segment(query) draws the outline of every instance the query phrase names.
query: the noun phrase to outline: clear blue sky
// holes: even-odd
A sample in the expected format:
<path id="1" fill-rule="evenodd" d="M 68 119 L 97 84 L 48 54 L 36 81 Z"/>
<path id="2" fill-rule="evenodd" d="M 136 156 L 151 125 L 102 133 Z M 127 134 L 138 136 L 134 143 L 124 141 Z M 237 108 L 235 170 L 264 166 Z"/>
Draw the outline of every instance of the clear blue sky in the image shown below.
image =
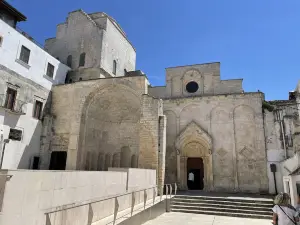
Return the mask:
<path id="1" fill-rule="evenodd" d="M 41 43 L 47 38 L 55 36 L 55 30 L 58 23 L 64 22 L 68 12 L 81 8 L 89 13 L 99 11 L 103 11 L 114 17 L 118 21 L 137 50 L 137 68 L 145 72 L 153 85 L 165 85 L 165 68 L 172 66 L 221 61 L 221 79 L 228 79 L 243 78 L 244 91 L 255 91 L 260 90 L 266 94 L 266 99 L 288 99 L 288 91 L 294 89 L 300 76 L 300 0 L 151 0 L 18 0 L 7 0 L 28 17 L 28 21 L 19 25 Z"/>

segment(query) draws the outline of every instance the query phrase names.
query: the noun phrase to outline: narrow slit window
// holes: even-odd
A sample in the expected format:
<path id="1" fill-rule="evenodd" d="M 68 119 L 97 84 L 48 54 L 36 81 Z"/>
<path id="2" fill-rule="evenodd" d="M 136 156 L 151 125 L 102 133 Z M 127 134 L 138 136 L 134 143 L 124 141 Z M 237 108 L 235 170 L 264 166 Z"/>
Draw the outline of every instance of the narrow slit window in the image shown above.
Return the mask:
<path id="1" fill-rule="evenodd" d="M 117 69 L 117 62 L 115 59 L 113 62 L 113 74 L 116 75 Z"/>
<path id="2" fill-rule="evenodd" d="M 72 55 L 69 55 L 67 58 L 67 64 L 71 69 L 72 65 Z"/>
<path id="3" fill-rule="evenodd" d="M 79 67 L 81 67 L 85 66 L 85 59 L 86 53 L 81 53 L 79 63 Z"/>

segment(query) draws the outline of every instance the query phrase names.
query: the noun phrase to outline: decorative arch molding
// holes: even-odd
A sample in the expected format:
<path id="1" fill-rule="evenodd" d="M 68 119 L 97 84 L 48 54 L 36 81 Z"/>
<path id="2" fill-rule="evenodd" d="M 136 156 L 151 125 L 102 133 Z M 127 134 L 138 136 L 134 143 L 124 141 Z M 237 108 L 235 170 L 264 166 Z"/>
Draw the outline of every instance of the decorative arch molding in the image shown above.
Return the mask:
<path id="1" fill-rule="evenodd" d="M 171 114 L 175 116 L 176 119 L 178 116 L 178 115 L 175 111 L 168 109 L 169 110 L 165 110 L 164 113 L 165 115 L 168 114 L 170 115 Z"/>
<path id="2" fill-rule="evenodd" d="M 176 149 L 180 151 L 188 144 L 191 142 L 195 142 L 199 143 L 210 152 L 208 153 L 211 154 L 212 144 L 212 137 L 195 122 L 193 120 L 192 122 L 188 124 L 184 130 L 180 133 L 176 140 L 175 145 Z"/>
<path id="3" fill-rule="evenodd" d="M 200 107 L 202 106 L 200 104 L 190 103 L 186 105 L 180 110 L 179 116 L 181 117 L 182 114 L 185 109 L 193 106 Z"/>
<path id="4" fill-rule="evenodd" d="M 203 142 L 193 141 L 190 142 L 184 145 L 183 150 L 181 154 L 182 156 L 187 157 L 208 157 L 211 153 L 207 147 L 203 145 Z"/>
<path id="5" fill-rule="evenodd" d="M 181 75 L 181 80 L 183 80 L 185 76 L 186 76 L 190 73 L 196 72 L 197 73 L 201 76 L 202 80 L 204 75 L 203 74 L 199 69 L 195 68 L 189 68 L 185 70 L 184 71 L 184 72 L 182 76 Z"/>
<path id="6" fill-rule="evenodd" d="M 226 113 L 224 114 L 228 114 L 227 115 L 228 122 L 232 121 L 233 116 L 231 115 L 233 115 L 233 111 L 231 110 L 226 109 L 225 106 L 221 105 L 216 105 L 218 106 L 213 107 L 210 112 L 209 116 L 210 116 L 211 121 L 215 121 L 215 118 L 214 117 L 217 113 L 222 111 Z"/>
<path id="7" fill-rule="evenodd" d="M 88 110 L 89 106 L 93 103 L 93 99 L 97 96 L 106 93 L 107 91 L 111 92 L 111 90 L 115 89 L 125 91 L 123 92 L 128 92 L 134 95 L 139 101 L 139 103 L 141 99 L 141 95 L 140 95 L 135 91 L 131 88 L 125 85 L 121 84 L 106 84 L 104 85 L 98 85 L 89 93 L 85 99 L 84 103 L 82 107 L 82 115 L 85 115 Z"/>
<path id="8" fill-rule="evenodd" d="M 192 158 L 202 158 L 204 165 L 204 190 L 208 191 L 213 189 L 213 183 L 212 150 L 212 137 L 195 122 L 193 121 L 188 124 L 185 128 L 178 136 L 175 142 L 175 146 L 178 154 L 177 159 L 177 182 L 179 185 L 180 189 L 184 190 L 188 190 L 187 183 L 187 159 L 191 157 Z"/>
<path id="9" fill-rule="evenodd" d="M 192 95 L 203 94 L 204 90 L 204 77 L 203 73 L 199 70 L 195 68 L 190 68 L 186 70 L 185 70 L 182 76 L 181 75 L 182 87 L 182 94 L 186 96 Z M 196 92 L 192 93 L 190 93 L 186 91 L 186 87 L 187 83 L 191 82 L 192 80 L 198 84 L 199 88 Z"/>
<path id="10" fill-rule="evenodd" d="M 239 114 L 239 113 L 244 116 L 242 117 L 246 118 L 246 116 L 248 120 L 250 120 L 254 121 L 256 118 L 256 114 L 254 109 L 250 106 L 245 104 L 243 104 L 236 106 L 233 110 L 233 116 L 235 120 L 240 118 L 236 115 Z M 239 111 L 239 110 L 244 107 L 243 111 L 245 111 L 241 113 Z M 248 112 L 246 115 L 247 110 Z M 246 111 L 244 110 L 247 109 Z"/>
<path id="11" fill-rule="evenodd" d="M 82 103 L 80 110 L 81 110 L 79 115 L 78 115 L 80 119 L 80 123 L 79 126 L 76 131 L 71 131 L 74 133 L 78 133 L 78 143 L 77 152 L 76 167 L 78 168 L 82 168 L 83 166 L 84 161 L 81 159 L 84 158 L 85 153 L 84 150 L 86 132 L 86 122 L 88 119 L 88 114 L 91 104 L 93 104 L 94 100 L 97 96 L 101 95 L 105 96 L 105 95 L 113 90 L 118 90 L 118 92 L 125 93 L 129 93 L 132 97 L 129 104 L 135 106 L 135 108 L 139 108 L 141 103 L 141 97 L 142 95 L 137 92 L 130 87 L 127 86 L 123 84 L 115 83 L 111 83 L 113 84 L 98 84 L 93 87 L 93 88 L 85 98 L 85 99 Z M 136 118 L 138 119 L 137 124 L 140 118 Z"/>

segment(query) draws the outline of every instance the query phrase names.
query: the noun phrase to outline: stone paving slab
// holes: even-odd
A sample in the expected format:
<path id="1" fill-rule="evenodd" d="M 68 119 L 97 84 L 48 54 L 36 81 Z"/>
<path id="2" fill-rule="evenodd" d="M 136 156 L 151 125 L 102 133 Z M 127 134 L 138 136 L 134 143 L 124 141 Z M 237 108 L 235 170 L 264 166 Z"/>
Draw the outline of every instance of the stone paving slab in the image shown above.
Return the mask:
<path id="1" fill-rule="evenodd" d="M 245 218 L 227 217 L 220 216 L 204 215 L 198 214 L 182 213 L 170 212 L 172 213 L 166 213 L 159 217 L 155 219 L 143 224 L 144 225 L 201 225 L 255 225 L 270 225 L 272 220 L 252 219 Z"/>

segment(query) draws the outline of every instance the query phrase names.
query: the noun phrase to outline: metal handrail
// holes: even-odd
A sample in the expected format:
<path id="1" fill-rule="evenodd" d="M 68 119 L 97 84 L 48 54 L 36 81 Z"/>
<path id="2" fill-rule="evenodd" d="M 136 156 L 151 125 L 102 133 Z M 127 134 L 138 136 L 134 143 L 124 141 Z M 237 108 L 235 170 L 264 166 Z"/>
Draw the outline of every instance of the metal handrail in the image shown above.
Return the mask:
<path id="1" fill-rule="evenodd" d="M 19 33 L 35 44 L 40 48 L 44 50 L 45 52 L 44 48 L 44 45 L 40 43 L 29 35 L 28 33 L 24 31 L 18 26 L 14 27 L 11 27 L 14 29 Z M 0 21 L 2 21 L 7 24 L 7 22 L 5 22 L 0 16 Z M 8 25 L 9 27 L 9 24 Z"/>
<path id="2" fill-rule="evenodd" d="M 77 204 L 76 203 L 68 204 L 56 207 L 55 209 L 46 210 L 45 214 L 49 214 L 57 212 L 64 210 L 75 208 L 91 204 L 99 202 L 104 201 L 111 199 L 117 198 L 128 195 L 137 193 L 138 192 L 145 191 L 158 188 L 158 186 L 152 186 L 152 187 L 141 189 L 136 190 L 131 192 L 127 192 L 122 194 L 119 194 L 98 199 L 88 200 L 84 201 L 83 203 Z M 171 199 L 172 193 L 167 192 L 166 195 L 167 198 L 168 193 Z M 172 184 L 166 184 L 163 186 L 172 186 Z M 175 182 L 175 191 L 176 189 L 177 191 L 177 186 Z M 160 195 L 161 197 L 162 200 L 162 195 Z M 175 192 L 176 195 L 176 191 Z M 155 192 L 156 194 L 156 191 Z"/>

